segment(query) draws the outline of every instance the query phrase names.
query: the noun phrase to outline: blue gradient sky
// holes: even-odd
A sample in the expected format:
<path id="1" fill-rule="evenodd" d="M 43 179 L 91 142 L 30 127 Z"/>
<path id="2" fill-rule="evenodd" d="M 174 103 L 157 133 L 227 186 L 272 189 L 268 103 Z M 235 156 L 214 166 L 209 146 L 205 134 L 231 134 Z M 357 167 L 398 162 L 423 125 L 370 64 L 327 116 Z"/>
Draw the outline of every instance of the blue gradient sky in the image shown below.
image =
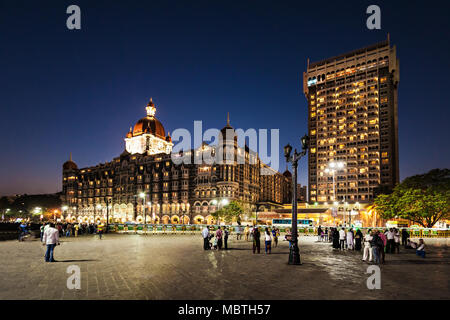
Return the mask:
<path id="1" fill-rule="evenodd" d="M 448 105 L 450 30 L 448 1 L 437 3 L 402 1 L 378 1 L 382 11 L 382 31 L 370 31 L 365 26 L 367 6 L 374 3 L 367 1 L 315 2 L 289 1 L 41 1 L 1 0 L 0 5 L 0 106 L 1 110 L 0 125 L 0 194 L 56 192 L 60 190 L 62 165 L 72 151 L 74 161 L 81 167 L 109 161 L 124 150 L 123 138 L 131 125 L 144 115 L 146 102 L 152 96 L 157 106 L 157 116 L 169 132 L 177 128 L 193 129 L 193 120 L 203 120 L 203 128 L 223 128 L 228 110 L 234 128 L 280 128 L 280 147 L 288 143 L 300 147 L 299 138 L 307 131 L 306 100 L 302 92 L 301 76 L 308 57 L 315 61 L 359 48 L 385 39 L 388 31 L 397 47 L 400 63 L 399 116 L 400 178 L 438 167 L 449 167 L 450 157 L 448 120 L 450 116 Z M 66 27 L 66 7 L 72 4 L 80 5 L 82 12 L 82 31 L 69 31 Z M 304 159 L 300 166 L 300 183 L 306 183 L 307 167 Z M 285 169 L 280 150 L 281 170 Z"/>

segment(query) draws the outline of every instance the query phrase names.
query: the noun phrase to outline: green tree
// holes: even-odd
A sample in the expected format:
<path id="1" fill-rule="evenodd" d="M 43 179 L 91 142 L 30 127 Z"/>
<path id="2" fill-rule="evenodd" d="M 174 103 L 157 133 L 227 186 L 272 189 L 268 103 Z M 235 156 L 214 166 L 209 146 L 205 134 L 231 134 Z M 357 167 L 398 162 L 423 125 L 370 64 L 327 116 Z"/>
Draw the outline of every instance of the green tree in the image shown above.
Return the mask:
<path id="1" fill-rule="evenodd" d="M 220 209 L 215 211 L 212 215 L 216 221 L 222 220 L 226 222 L 226 223 L 230 223 L 234 220 L 236 220 L 239 224 L 241 220 L 241 215 L 242 215 L 244 211 L 241 204 L 239 202 L 235 201 L 231 201 L 228 205 L 225 206 Z"/>
<path id="2" fill-rule="evenodd" d="M 377 211 L 384 219 L 399 218 L 403 218 L 412 221 L 425 227 L 432 228 L 439 220 L 450 218 L 450 169 L 435 169 L 423 175 L 417 175 L 407 178 L 401 183 L 395 187 L 392 193 L 378 195 L 374 201 L 374 206 Z"/>

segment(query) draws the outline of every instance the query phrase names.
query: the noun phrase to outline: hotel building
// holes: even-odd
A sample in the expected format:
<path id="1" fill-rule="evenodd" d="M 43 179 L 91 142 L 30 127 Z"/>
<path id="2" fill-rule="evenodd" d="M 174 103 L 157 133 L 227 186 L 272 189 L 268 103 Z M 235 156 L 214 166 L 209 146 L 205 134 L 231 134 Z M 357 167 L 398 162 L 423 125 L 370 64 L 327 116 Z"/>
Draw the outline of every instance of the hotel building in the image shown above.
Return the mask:
<path id="1" fill-rule="evenodd" d="M 362 204 L 371 202 L 378 187 L 393 187 L 399 180 L 398 137 L 398 101 L 399 61 L 396 56 L 396 46 L 391 46 L 389 40 L 320 61 L 308 64 L 303 76 L 303 86 L 308 105 L 308 127 L 310 138 L 310 151 L 308 157 L 308 165 L 309 179 L 308 184 L 309 202 L 323 204 L 338 202 Z"/>
<path id="2" fill-rule="evenodd" d="M 153 223 L 214 223 L 212 213 L 230 201 L 236 200 L 243 204 L 245 215 L 249 216 L 256 211 L 259 205 L 264 208 L 279 206 L 285 202 L 289 202 L 289 178 L 263 164 L 256 153 L 250 150 L 247 146 L 238 147 L 235 132 L 228 119 L 226 125 L 221 131 L 221 136 L 217 145 L 203 144 L 200 148 L 187 151 L 183 156 L 191 157 L 190 164 L 174 164 L 171 155 L 173 144 L 170 135 L 166 135 L 163 125 L 155 116 L 156 108 L 151 99 L 147 106 L 147 115 L 135 124 L 125 136 L 125 149 L 121 155 L 108 162 L 80 169 L 71 159 L 63 164 L 62 199 L 64 211 L 63 215 L 68 221 L 89 222 L 106 221 L 107 214 L 110 222 L 122 222 L 131 221 Z M 202 153 L 213 157 L 222 147 L 224 151 L 220 154 L 231 154 L 231 161 L 215 161 L 210 164 L 194 164 L 194 157 Z M 238 157 L 245 161 L 237 161 Z M 266 174 L 261 174 L 263 168 Z"/>

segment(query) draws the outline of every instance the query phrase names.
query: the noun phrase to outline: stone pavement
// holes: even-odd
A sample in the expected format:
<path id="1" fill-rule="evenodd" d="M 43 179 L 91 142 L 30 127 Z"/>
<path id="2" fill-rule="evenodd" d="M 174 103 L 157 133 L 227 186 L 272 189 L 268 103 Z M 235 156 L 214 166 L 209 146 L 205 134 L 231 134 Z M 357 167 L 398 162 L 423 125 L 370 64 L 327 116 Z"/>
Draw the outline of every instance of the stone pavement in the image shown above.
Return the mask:
<path id="1" fill-rule="evenodd" d="M 450 272 L 449 239 L 425 239 L 429 253 L 425 260 L 410 251 L 401 250 L 399 255 L 386 254 L 386 264 L 381 267 L 381 290 L 369 290 L 366 285 L 368 264 L 362 262 L 360 253 L 334 251 L 328 243 L 317 243 L 315 237 L 300 237 L 300 249 L 303 266 L 288 266 L 288 242 L 281 241 L 278 248 L 273 248 L 271 255 L 252 255 L 251 242 L 231 240 L 229 251 L 203 251 L 201 235 L 130 235 L 108 234 L 100 241 L 97 236 L 81 236 L 77 238 L 63 238 L 61 245 L 55 248 L 56 263 L 44 263 L 45 247 L 37 240 L 21 242 L 13 241 L 0 242 L 0 299 L 199 299 L 449 299 L 449 276 Z M 81 270 L 81 290 L 69 290 L 66 285 L 69 275 L 66 271 L 69 265 L 78 265 Z"/>

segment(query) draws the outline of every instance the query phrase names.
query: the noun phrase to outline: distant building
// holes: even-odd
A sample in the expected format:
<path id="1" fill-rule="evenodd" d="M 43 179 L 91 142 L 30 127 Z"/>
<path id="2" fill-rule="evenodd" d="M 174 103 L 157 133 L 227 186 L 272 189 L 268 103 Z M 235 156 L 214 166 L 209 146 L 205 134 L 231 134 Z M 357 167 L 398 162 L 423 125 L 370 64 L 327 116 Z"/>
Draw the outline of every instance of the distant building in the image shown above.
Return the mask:
<path id="1" fill-rule="evenodd" d="M 301 186 L 301 184 L 298 184 L 297 189 L 297 200 L 300 202 L 307 202 L 307 187 L 305 186 Z"/>
<path id="2" fill-rule="evenodd" d="M 244 206 L 244 210 L 250 214 L 256 210 L 259 203 L 270 203 L 274 205 L 280 205 L 289 199 L 289 179 L 284 175 L 263 164 L 256 153 L 252 151 L 246 146 L 242 148 L 237 146 L 237 138 L 228 118 L 226 126 L 221 130 L 222 137 L 217 146 L 204 144 L 199 148 L 188 152 L 182 155 L 191 157 L 191 164 L 174 164 L 171 159 L 172 141 L 161 123 L 155 116 L 156 108 L 151 99 L 147 107 L 147 115 L 138 121 L 125 136 L 125 151 L 110 162 L 99 164 L 95 166 L 80 169 L 71 159 L 63 164 L 63 205 L 66 209 L 65 216 L 69 221 L 90 222 L 105 221 L 108 213 L 110 222 L 143 221 L 155 223 L 214 223 L 213 213 L 228 202 L 234 200 L 240 201 Z M 230 163 L 194 164 L 194 156 L 199 154 L 214 155 L 228 148 L 232 152 Z M 235 160 L 239 157 L 246 160 L 240 164 Z"/>
<path id="3" fill-rule="evenodd" d="M 398 102 L 399 62 L 396 56 L 396 46 L 391 47 L 388 40 L 383 42 L 328 59 L 308 64 L 303 83 L 304 91 L 308 104 L 308 127 L 310 139 L 310 147 L 308 158 L 309 179 L 308 183 L 309 201 L 321 204 L 341 201 L 367 203 L 372 201 L 378 187 L 393 187 L 399 180 L 398 137 Z M 327 170 L 328 165 L 337 161 L 343 162 L 343 166 L 336 169 Z M 334 172 L 334 179 L 330 172 Z"/>

